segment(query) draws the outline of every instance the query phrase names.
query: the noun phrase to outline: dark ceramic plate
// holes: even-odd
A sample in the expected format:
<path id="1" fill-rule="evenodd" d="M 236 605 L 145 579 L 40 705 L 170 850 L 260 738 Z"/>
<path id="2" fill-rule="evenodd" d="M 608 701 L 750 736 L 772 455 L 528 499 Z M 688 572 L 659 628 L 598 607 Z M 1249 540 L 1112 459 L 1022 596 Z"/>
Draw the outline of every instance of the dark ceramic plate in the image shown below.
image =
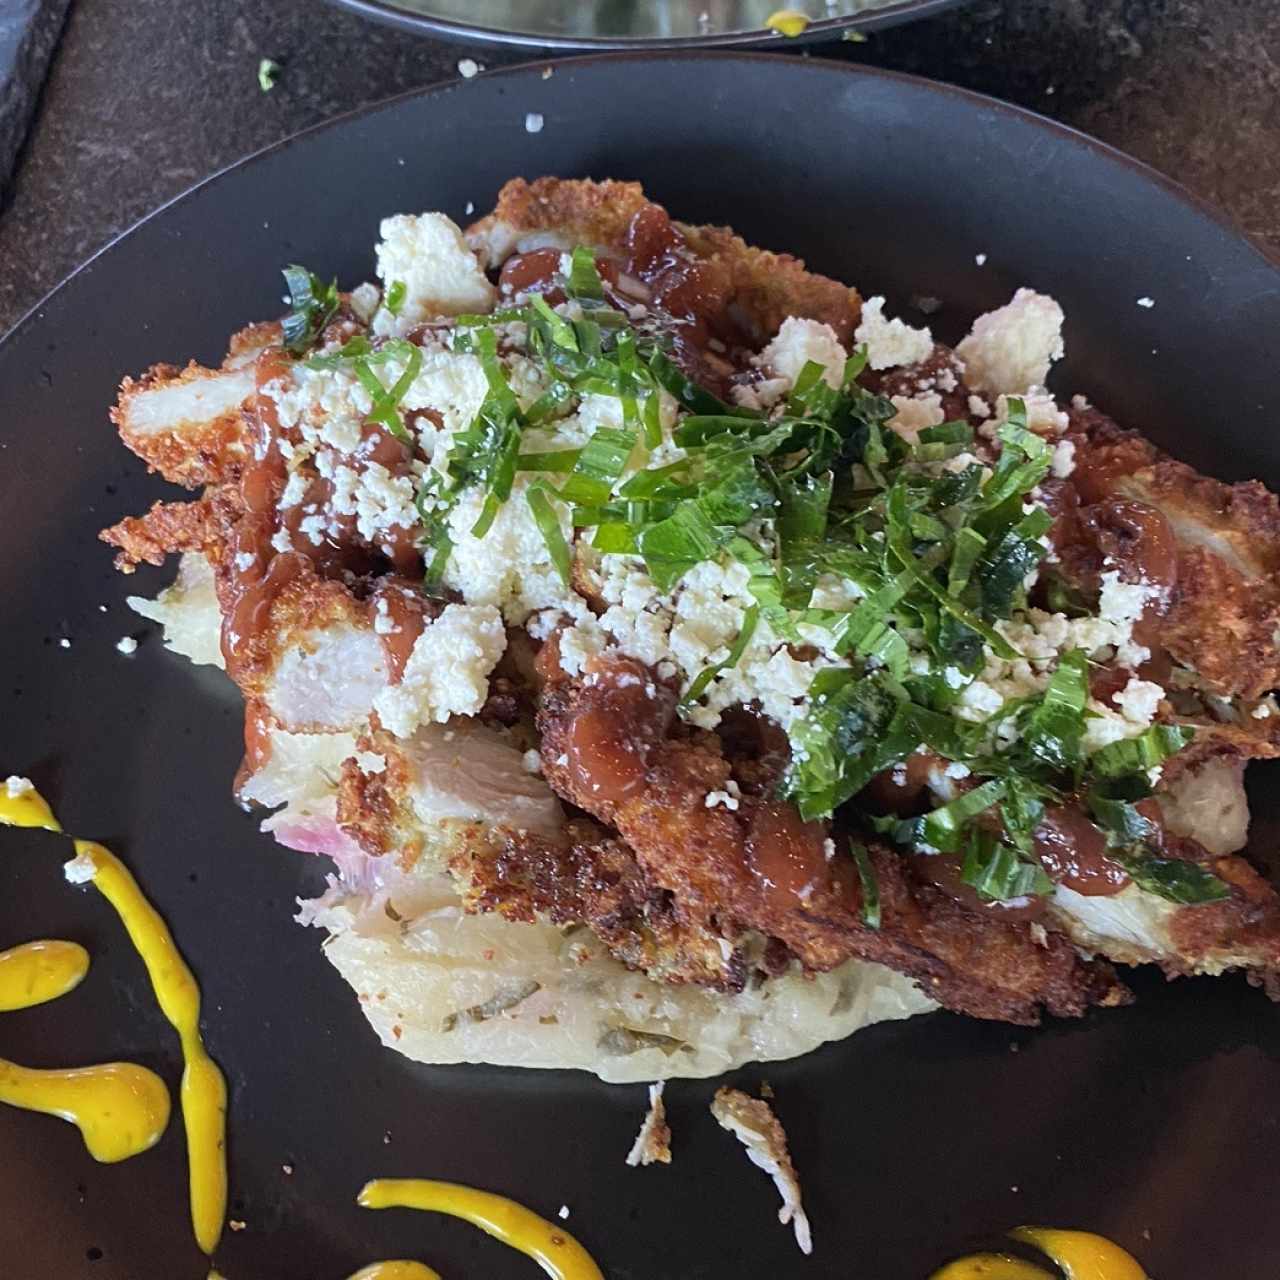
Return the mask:
<path id="1" fill-rule="evenodd" d="M 844 31 L 873 31 L 926 17 L 963 2 L 959 0 L 798 0 L 785 6 L 780 0 L 336 0 L 340 5 L 373 18 L 422 33 L 468 42 L 565 51 L 582 50 L 701 47 L 781 47 L 839 39 Z M 810 23 L 799 35 L 787 37 L 766 25 L 770 16 L 785 7 L 808 15 Z"/>
<path id="2" fill-rule="evenodd" d="M 1023 283 L 1054 293 L 1066 307 L 1068 358 L 1056 377 L 1207 470 L 1280 482 L 1273 347 L 1280 330 L 1280 273 L 1219 219 L 1153 174 L 1077 135 L 1005 106 L 933 84 L 820 62 L 706 55 L 595 59 L 509 72 L 408 97 L 301 136 L 219 176 L 150 219 L 77 273 L 0 345 L 0 479 L 5 553 L 0 562 L 0 771 L 28 772 L 51 794 L 70 829 L 105 839 L 138 871 L 204 983 L 207 1039 L 231 1080 L 232 1216 L 247 1225 L 226 1237 L 217 1262 L 231 1280 L 336 1280 L 377 1257 L 421 1256 L 453 1280 L 518 1280 L 535 1265 L 452 1219 L 356 1209 L 354 1193 L 373 1174 L 441 1176 L 509 1193 L 548 1215 L 570 1205 L 570 1225 L 615 1280 L 792 1276 L 919 1280 L 944 1259 L 1025 1220 L 1094 1229 L 1123 1242 L 1162 1280 L 1279 1274 L 1280 1019 L 1241 977 L 1175 983 L 1139 974 L 1137 1006 L 1027 1032 L 941 1014 L 876 1028 L 797 1061 L 739 1072 L 747 1087 L 770 1080 L 803 1177 L 817 1253 L 804 1261 L 777 1220 L 775 1190 L 705 1114 L 712 1083 L 676 1084 L 669 1090 L 676 1163 L 637 1172 L 622 1163 L 643 1111 L 643 1093 L 572 1074 L 417 1066 L 379 1047 L 312 932 L 290 923 L 294 899 L 318 890 L 320 862 L 276 848 L 229 799 L 240 750 L 239 701 L 222 678 L 170 656 L 149 633 L 132 660 L 115 652 L 120 635 L 144 632 L 122 601 L 166 576 L 115 577 L 97 529 L 172 493 L 119 446 L 105 416 L 119 377 L 158 360 L 219 359 L 225 336 L 246 320 L 279 312 L 279 264 L 296 260 L 352 283 L 370 274 L 378 217 L 397 210 L 486 208 L 511 174 L 628 175 L 690 221 L 729 221 L 752 242 L 794 252 L 904 309 L 920 294 L 943 300 L 931 323 L 948 340 Z M 204 1280 L 186 1221 L 182 1127 L 175 1123 L 155 1151 L 121 1166 L 95 1167 L 70 1125 L 0 1107 L 0 1274 L 102 1280 Z M 0 833 L 0 947 L 43 935 L 81 939 L 96 957 L 89 979 L 68 999 L 0 1018 L 0 1053 L 37 1066 L 133 1057 L 177 1082 L 178 1046 L 106 904 L 60 882 L 65 847 L 45 835 Z M 1275 829 L 1274 771 L 1256 786 L 1258 844 Z M 545 116 L 542 133 L 525 132 L 528 111 Z"/>

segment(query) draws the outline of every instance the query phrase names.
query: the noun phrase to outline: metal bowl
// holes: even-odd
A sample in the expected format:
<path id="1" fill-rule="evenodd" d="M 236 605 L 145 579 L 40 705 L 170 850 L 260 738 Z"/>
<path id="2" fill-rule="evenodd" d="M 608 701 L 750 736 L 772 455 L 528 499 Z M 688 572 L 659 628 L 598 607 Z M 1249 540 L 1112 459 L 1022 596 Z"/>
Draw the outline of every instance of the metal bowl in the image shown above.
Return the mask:
<path id="1" fill-rule="evenodd" d="M 965 2 L 961 0 L 585 0 L 334 0 L 347 9 L 410 30 L 467 43 L 567 51 L 578 50 L 701 47 L 783 47 L 837 39 L 847 33 L 875 30 L 929 16 Z M 799 35 L 787 36 L 765 24 L 780 8 L 805 14 L 810 20 Z"/>

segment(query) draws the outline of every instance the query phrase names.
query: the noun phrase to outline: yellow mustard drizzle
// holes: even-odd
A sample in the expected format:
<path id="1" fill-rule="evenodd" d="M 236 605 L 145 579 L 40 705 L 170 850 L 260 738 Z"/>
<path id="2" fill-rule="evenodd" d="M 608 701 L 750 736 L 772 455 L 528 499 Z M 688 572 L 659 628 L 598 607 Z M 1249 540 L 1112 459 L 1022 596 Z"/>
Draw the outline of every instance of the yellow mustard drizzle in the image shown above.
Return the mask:
<path id="1" fill-rule="evenodd" d="M 116 910 L 145 965 L 162 1012 L 178 1033 L 185 1062 L 180 1094 L 187 1139 L 191 1219 L 197 1244 L 210 1255 L 221 1237 L 227 1204 L 227 1177 L 225 1147 L 227 1092 L 223 1074 L 207 1053 L 199 1031 L 200 993 L 196 980 L 180 954 L 162 917 L 146 898 L 131 873 L 110 851 L 95 842 L 74 840 L 78 860 L 88 865 L 93 882 Z M 0 824 L 62 832 L 62 828 L 45 799 L 29 784 L 0 783 Z"/>
<path id="2" fill-rule="evenodd" d="M 1058 1265 L 1068 1280 L 1149 1280 L 1142 1267 L 1129 1253 L 1105 1238 L 1089 1232 L 1039 1227 L 1021 1227 L 1009 1232 L 1011 1237 L 1038 1249 Z M 934 1273 L 929 1280 L 1053 1280 L 1049 1272 L 1026 1261 L 1005 1254 L 981 1253 L 958 1259 Z"/>
<path id="3" fill-rule="evenodd" d="M 602 1271 L 578 1241 L 567 1232 L 519 1204 L 499 1195 L 452 1183 L 421 1179 L 376 1179 L 367 1183 L 356 1198 L 361 1206 L 374 1209 L 400 1207 L 444 1213 L 467 1220 L 505 1244 L 532 1257 L 553 1280 L 604 1280 Z"/>
<path id="4" fill-rule="evenodd" d="M 1035 1247 L 1052 1259 L 1063 1271 L 1069 1280 L 1147 1280 L 1145 1270 L 1128 1252 L 1103 1237 L 1088 1232 L 1041 1227 L 1024 1226 L 1009 1232 L 1012 1237 Z"/>
<path id="5" fill-rule="evenodd" d="M 391 1260 L 370 1264 L 352 1275 L 348 1280 L 442 1280 L 438 1272 L 419 1262 L 404 1260 Z"/>
<path id="6" fill-rule="evenodd" d="M 39 940 L 0 952 L 0 1012 L 9 1012 L 35 1006 L 58 998 L 74 989 L 83 979 L 89 968 L 89 957 L 84 948 L 74 942 L 58 940 Z"/>
<path id="7" fill-rule="evenodd" d="M 225 1144 L 227 1093 L 224 1077 L 205 1049 L 199 1029 L 200 991 L 193 974 L 181 956 L 162 917 L 143 894 L 132 874 L 109 850 L 91 841 L 75 840 L 76 855 L 92 864 L 92 882 L 115 908 L 146 967 L 162 1013 L 178 1032 L 184 1060 L 180 1097 L 187 1138 L 191 1217 L 196 1242 L 207 1255 L 212 1253 L 221 1236 L 227 1204 L 227 1178 Z"/>
<path id="8" fill-rule="evenodd" d="M 106 1163 L 114 1163 L 145 1152 L 159 1140 L 167 1125 L 171 1109 L 168 1091 L 162 1079 L 143 1067 L 127 1063 L 114 1063 L 71 1069 L 43 1070 L 29 1069 L 0 1058 L 0 1102 L 24 1109 L 58 1116 L 76 1124 L 93 1159 Z"/>
<path id="9" fill-rule="evenodd" d="M 16 794 L 0 781 L 0 823 L 21 828 L 37 828 L 59 833 L 62 829 L 47 803 L 37 790 L 30 787 Z"/>
<path id="10" fill-rule="evenodd" d="M 929 1280 L 1052 1280 L 1051 1276 L 1042 1268 L 1007 1254 L 983 1253 L 971 1255 L 955 1260 L 932 1274 Z"/>

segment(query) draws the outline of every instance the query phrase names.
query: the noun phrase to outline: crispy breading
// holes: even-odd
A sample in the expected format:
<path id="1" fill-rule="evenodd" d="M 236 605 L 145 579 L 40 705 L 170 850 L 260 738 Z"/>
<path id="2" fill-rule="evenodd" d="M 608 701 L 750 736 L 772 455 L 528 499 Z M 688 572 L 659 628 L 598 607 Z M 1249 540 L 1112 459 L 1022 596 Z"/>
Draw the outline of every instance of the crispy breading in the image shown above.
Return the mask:
<path id="1" fill-rule="evenodd" d="M 783 1226 L 791 1222 L 799 1249 L 807 1255 L 813 1252 L 810 1225 L 802 1205 L 799 1179 L 789 1153 L 785 1131 L 767 1102 L 753 1098 L 739 1090 L 721 1086 L 714 1097 L 710 1108 L 719 1125 L 739 1138 L 752 1162 L 771 1176 L 783 1201 L 778 1217 Z"/>
<path id="2" fill-rule="evenodd" d="M 802 895 L 778 895 L 765 877 L 752 872 L 751 826 L 762 806 L 779 802 L 743 795 L 736 810 L 706 804 L 707 793 L 725 788 L 731 767 L 704 736 L 694 739 L 666 736 L 669 711 L 656 696 L 648 704 L 654 725 L 627 727 L 653 746 L 645 759 L 643 782 L 620 799 L 602 799 L 572 757 L 580 718 L 604 712 L 614 717 L 608 659 L 597 660 L 585 679 L 569 680 L 548 659 L 540 665 L 548 679 L 538 713 L 544 774 L 557 793 L 616 829 L 648 877 L 670 895 L 672 915 L 683 927 L 697 926 L 736 940 L 752 930 L 781 941 L 809 970 L 830 970 L 852 956 L 884 964 L 917 979 L 930 996 L 962 1012 L 1032 1024 L 1043 1007 L 1056 1014 L 1080 1014 L 1091 1003 L 1118 1004 L 1128 996 L 1106 963 L 1082 961 L 1061 936 L 1038 942 L 1028 925 L 969 910 L 929 887 L 910 882 L 901 859 L 883 848 L 874 851 L 883 919 L 879 930 L 862 923 L 857 883 L 833 873 L 810 882 Z M 635 676 L 628 661 L 622 678 Z"/>
<path id="3" fill-rule="evenodd" d="M 469 911 L 496 912 L 510 920 L 528 923 L 540 918 L 562 925 L 586 923 L 618 959 L 656 979 L 677 983 L 692 983 L 728 993 L 742 991 L 749 974 L 742 946 L 732 947 L 714 930 L 677 916 L 670 896 L 651 882 L 628 847 L 589 819 L 571 820 L 560 842 L 530 833 L 501 832 L 500 838 L 464 841 L 450 863 Z"/>
<path id="4" fill-rule="evenodd" d="M 120 549 L 114 563 L 121 572 L 132 573 L 139 563 L 162 565 L 168 555 L 190 551 L 205 552 L 214 563 L 220 559 L 239 508 L 238 498 L 229 487 L 210 487 L 199 499 L 191 502 L 156 502 L 145 516 L 129 517 L 98 534 L 101 540 Z"/>
<path id="5" fill-rule="evenodd" d="M 671 1164 L 670 1128 L 666 1120 L 663 1099 L 664 1081 L 649 1086 L 649 1105 L 644 1120 L 625 1162 L 631 1167 L 655 1163 Z"/>
<path id="6" fill-rule="evenodd" d="M 1177 541 L 1178 579 L 1160 629 L 1161 643 L 1174 658 L 1195 670 L 1212 693 L 1255 699 L 1280 685 L 1280 587 L 1275 579 L 1280 567 L 1280 501 L 1256 481 L 1228 484 L 1201 475 L 1184 464 L 1174 461 L 1136 433 L 1124 430 L 1095 410 L 1073 410 L 1070 416 L 1084 500 L 1113 495 L 1141 502 L 1163 513 Z"/>
<path id="7" fill-rule="evenodd" d="M 155 365 L 138 379 L 126 377 L 121 383 L 118 400 L 109 414 L 125 445 L 168 480 L 189 488 L 234 479 L 250 455 L 249 430 L 242 406 L 256 393 L 254 367 L 236 365 L 217 370 L 206 369 L 193 361 L 184 369 L 164 364 Z"/>
<path id="8" fill-rule="evenodd" d="M 624 249 L 627 230 L 636 213 L 650 203 L 639 183 L 562 179 L 542 176 L 531 183 L 517 177 L 503 186 L 493 211 L 467 228 L 466 237 L 488 268 L 495 269 L 522 244 L 550 234 L 567 248 L 580 243 L 617 251 Z M 743 312 L 764 342 L 789 315 L 810 318 L 828 323 L 846 343 L 858 322 L 861 302 L 856 290 L 805 269 L 802 259 L 750 246 L 727 227 L 696 226 L 677 221 L 673 224 L 682 232 L 695 256 L 722 269 L 730 284 L 730 306 Z"/>

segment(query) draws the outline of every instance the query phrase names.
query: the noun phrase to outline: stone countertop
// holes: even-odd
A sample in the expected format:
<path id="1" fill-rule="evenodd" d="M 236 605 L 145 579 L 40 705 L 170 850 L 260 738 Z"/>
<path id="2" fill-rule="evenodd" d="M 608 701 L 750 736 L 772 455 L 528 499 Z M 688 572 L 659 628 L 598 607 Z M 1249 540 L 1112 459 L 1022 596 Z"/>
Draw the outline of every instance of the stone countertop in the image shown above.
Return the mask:
<path id="1" fill-rule="evenodd" d="M 458 59 L 469 56 L 490 67 L 526 59 L 528 53 L 445 43 L 369 22 L 316 0 L 219 0 L 217 4 L 126 0 L 74 0 L 39 111 L 0 218 L 0 334 L 77 265 L 131 223 L 207 175 L 298 130 L 365 104 L 454 76 Z M 993 94 L 1078 127 L 1155 166 L 1224 210 L 1263 245 L 1280 250 L 1280 0 L 973 0 L 938 17 L 872 35 L 866 42 L 819 47 L 814 53 L 912 72 Z M 263 56 L 282 65 L 272 92 L 260 90 L 256 71 Z M 990 175 L 990 195 L 998 199 L 1000 176 Z"/>

